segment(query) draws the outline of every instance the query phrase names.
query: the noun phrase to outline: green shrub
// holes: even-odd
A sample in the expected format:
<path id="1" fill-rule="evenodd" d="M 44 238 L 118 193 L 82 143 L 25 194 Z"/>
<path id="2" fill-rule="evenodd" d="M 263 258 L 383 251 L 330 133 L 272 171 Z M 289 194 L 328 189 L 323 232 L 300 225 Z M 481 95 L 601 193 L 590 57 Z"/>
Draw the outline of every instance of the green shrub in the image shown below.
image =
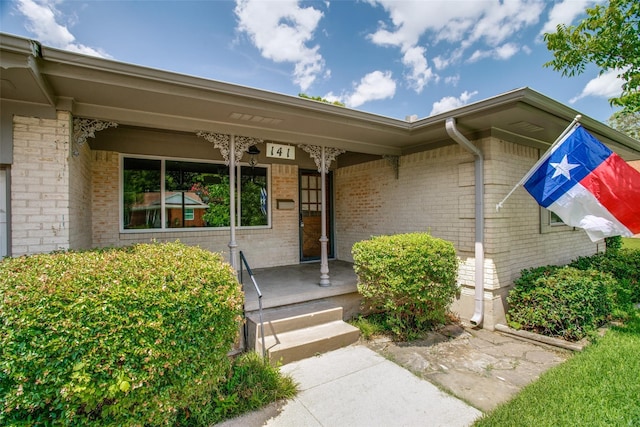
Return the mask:
<path id="1" fill-rule="evenodd" d="M 294 397 L 297 392 L 297 386 L 291 377 L 281 375 L 278 368 L 264 362 L 261 356 L 254 352 L 248 352 L 240 355 L 234 359 L 225 379 L 220 385 L 216 392 L 215 401 L 205 416 L 194 417 L 190 412 L 183 411 L 179 414 L 176 426 L 208 426 L 262 407 L 267 404 L 281 399 Z"/>
<path id="2" fill-rule="evenodd" d="M 618 306 L 624 307 L 631 303 L 640 303 L 640 250 L 628 249 L 623 248 L 615 251 L 608 251 L 604 254 L 600 253 L 589 257 L 579 257 L 568 265 L 582 270 L 593 269 L 611 274 L 618 282 Z"/>
<path id="3" fill-rule="evenodd" d="M 570 267 L 547 266 L 523 271 L 521 277 L 515 281 L 514 288 L 510 291 L 507 299 L 509 306 L 507 317 L 510 326 L 550 336 L 559 336 L 572 341 L 579 340 L 595 330 L 606 322 L 613 309 L 613 290 L 617 283 L 611 275 L 593 270 L 580 270 Z"/>
<path id="4" fill-rule="evenodd" d="M 136 245 L 129 248 L 28 256 L 4 260 L 0 264 L 0 408 L 0 425 L 119 425 L 171 425 L 180 411 L 196 415 L 211 408 L 217 387 L 228 371 L 230 362 L 227 356 L 237 335 L 243 301 L 243 295 L 232 268 L 216 254 L 177 243 Z"/>
<path id="5" fill-rule="evenodd" d="M 608 252 L 615 252 L 622 248 L 623 241 L 621 236 L 613 236 L 611 237 L 607 237 L 605 238 L 606 250 Z"/>
<path id="6" fill-rule="evenodd" d="M 412 233 L 389 236 L 381 236 L 355 243 L 352 250 L 355 271 L 358 276 L 358 289 L 368 309 L 386 314 L 388 324 L 393 332 L 400 338 L 410 338 L 445 321 L 448 309 L 458 290 L 456 282 L 458 262 L 453 244 L 424 233 Z"/>
<path id="7" fill-rule="evenodd" d="M 358 328 L 363 339 L 368 341 L 379 335 L 384 334 L 390 330 L 386 323 L 386 317 L 381 313 L 372 313 L 367 316 L 362 316 L 360 315 L 350 320 L 349 323 Z"/>

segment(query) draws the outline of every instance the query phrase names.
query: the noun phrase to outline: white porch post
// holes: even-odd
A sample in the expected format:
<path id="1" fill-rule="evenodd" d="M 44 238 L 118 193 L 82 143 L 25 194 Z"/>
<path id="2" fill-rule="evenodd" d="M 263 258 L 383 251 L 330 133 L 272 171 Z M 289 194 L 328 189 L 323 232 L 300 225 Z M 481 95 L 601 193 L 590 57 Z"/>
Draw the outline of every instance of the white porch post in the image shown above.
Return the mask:
<path id="1" fill-rule="evenodd" d="M 321 226 L 321 238 L 320 236 L 321 251 L 320 286 L 330 286 L 328 259 L 328 243 L 326 221 L 326 186 L 325 182 L 326 172 L 326 166 L 325 147 L 323 146 L 321 150 Z"/>
<path id="2" fill-rule="evenodd" d="M 230 202 L 229 211 L 230 209 L 230 241 L 228 245 L 230 252 L 230 263 L 234 270 L 238 271 L 236 260 L 237 256 L 237 246 L 235 231 L 235 218 L 236 220 L 235 211 L 235 191 L 236 165 L 235 142 L 235 136 L 230 134 L 229 147 L 229 180 Z"/>
<path id="3" fill-rule="evenodd" d="M 326 175 L 329 169 L 331 162 L 339 155 L 345 152 L 345 150 L 330 147 L 306 145 L 299 145 L 299 147 L 308 153 L 314 160 L 318 170 L 321 174 L 321 238 L 320 236 L 321 251 L 320 286 L 330 286 L 328 259 L 328 241 L 326 223 L 327 214 L 326 209 Z"/>
<path id="4" fill-rule="evenodd" d="M 236 176 L 237 164 L 241 159 L 243 154 L 250 146 L 260 144 L 264 140 L 256 138 L 197 131 L 197 136 L 202 137 L 208 141 L 213 143 L 215 148 L 219 149 L 226 163 L 229 167 L 230 215 L 230 241 L 228 245 L 230 252 L 230 264 L 236 271 L 238 270 L 236 232 Z"/>

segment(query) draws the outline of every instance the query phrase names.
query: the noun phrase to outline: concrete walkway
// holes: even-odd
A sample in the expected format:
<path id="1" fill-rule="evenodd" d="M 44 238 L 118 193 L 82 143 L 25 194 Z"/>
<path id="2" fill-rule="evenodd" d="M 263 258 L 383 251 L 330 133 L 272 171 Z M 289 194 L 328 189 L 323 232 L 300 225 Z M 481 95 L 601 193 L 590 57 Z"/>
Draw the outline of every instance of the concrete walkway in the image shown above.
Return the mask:
<path id="1" fill-rule="evenodd" d="M 445 426 L 449 427 L 468 426 L 481 415 L 513 397 L 521 388 L 535 380 L 544 372 L 571 357 L 572 352 L 534 342 L 529 342 L 504 333 L 464 328 L 458 325 L 449 325 L 439 330 L 429 333 L 424 339 L 405 343 L 399 343 L 384 339 L 369 341 L 282 366 L 281 371 L 292 376 L 299 385 L 300 393 L 292 400 L 272 404 L 263 409 L 221 424 L 215 427 L 310 427 Z"/>
<path id="2" fill-rule="evenodd" d="M 293 399 L 279 406 L 271 405 L 263 410 L 220 424 L 225 427 L 251 427 L 255 426 L 288 427 L 313 427 L 432 426 L 469 426 L 482 412 L 439 390 L 436 386 L 418 377 L 363 345 L 354 345 L 344 348 L 283 366 L 281 371 L 292 376 L 299 385 L 300 393 Z"/>

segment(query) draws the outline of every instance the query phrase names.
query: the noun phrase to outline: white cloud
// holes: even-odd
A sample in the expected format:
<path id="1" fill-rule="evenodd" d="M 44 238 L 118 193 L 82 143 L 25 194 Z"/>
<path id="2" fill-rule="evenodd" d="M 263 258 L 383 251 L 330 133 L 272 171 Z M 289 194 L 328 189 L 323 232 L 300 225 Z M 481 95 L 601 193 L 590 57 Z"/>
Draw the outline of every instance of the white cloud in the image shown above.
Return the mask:
<path id="1" fill-rule="evenodd" d="M 355 88 L 354 92 L 349 95 L 345 100 L 345 104 L 351 108 L 355 108 L 369 101 L 391 98 L 395 95 L 396 87 L 396 83 L 390 71 L 374 71 L 364 76 Z"/>
<path id="2" fill-rule="evenodd" d="M 539 34 L 541 36 L 545 33 L 552 33 L 556 31 L 556 28 L 558 24 L 571 25 L 575 18 L 580 15 L 585 13 L 586 8 L 592 6 L 595 2 L 592 0 L 565 0 L 555 4 L 549 13 L 548 21 L 543 26 Z"/>
<path id="3" fill-rule="evenodd" d="M 418 93 L 420 93 L 426 84 L 430 81 L 437 78 L 430 67 L 428 67 L 427 61 L 425 55 L 425 50 L 423 47 L 415 46 L 406 50 L 402 59 L 403 64 L 408 67 L 410 71 L 407 77 L 409 82 L 409 86 L 414 89 Z"/>
<path id="4" fill-rule="evenodd" d="M 498 60 L 506 60 L 510 58 L 520 51 L 519 46 L 513 43 L 507 43 L 490 50 L 476 50 L 470 57 L 467 62 L 473 63 L 485 58 L 492 58 Z"/>
<path id="5" fill-rule="evenodd" d="M 544 1 L 538 0 L 511 0 L 513 1 L 495 2 L 480 2 L 487 7 L 482 12 L 478 20 L 472 27 L 466 41 L 471 43 L 483 40 L 490 46 L 496 46 L 511 38 L 524 28 L 531 26 L 537 23 L 545 5 Z"/>
<path id="6" fill-rule="evenodd" d="M 433 62 L 437 70 L 444 70 L 458 60 L 458 55 L 455 53 L 460 53 L 462 51 L 456 50 L 448 57 L 443 56 L 439 55 L 433 58 Z"/>
<path id="7" fill-rule="evenodd" d="M 513 43 L 507 43 L 503 45 L 498 47 L 494 51 L 496 59 L 505 60 L 510 58 L 520 51 L 519 46 Z"/>
<path id="8" fill-rule="evenodd" d="M 400 48 L 403 63 L 409 70 L 406 75 L 409 86 L 419 93 L 430 80 L 437 79 L 437 75 L 426 66 L 428 62 L 426 44 L 419 42 L 424 37 L 432 47 L 439 43 L 449 43 L 448 56 L 439 55 L 431 59 L 437 70 L 442 70 L 461 60 L 465 51 L 476 44 L 484 45 L 476 49 L 477 54 L 472 60 L 477 60 L 481 57 L 489 57 L 497 59 L 508 59 L 519 51 L 515 43 L 504 43 L 518 32 L 537 23 L 545 5 L 544 0 L 478 1 L 463 2 L 453 2 L 445 0 L 419 1 L 369 0 L 370 5 L 383 7 L 388 14 L 390 22 L 379 22 L 378 30 L 368 36 L 369 40 L 378 45 Z"/>
<path id="9" fill-rule="evenodd" d="M 618 75 L 622 72 L 619 70 L 611 70 L 589 81 L 583 89 L 581 93 L 569 101 L 572 104 L 583 98 L 591 96 L 595 97 L 606 98 L 616 97 L 620 95 L 622 91 L 623 79 L 618 78 Z"/>
<path id="10" fill-rule="evenodd" d="M 363 104 L 370 101 L 391 98 L 395 95 L 396 89 L 396 83 L 392 76 L 391 71 L 376 71 L 366 74 L 356 85 L 354 82 L 354 89 L 351 93 L 347 93 L 339 96 L 330 92 L 323 97 L 331 102 L 338 101 L 344 103 L 347 107 L 354 108 L 358 107 Z"/>
<path id="11" fill-rule="evenodd" d="M 467 62 L 472 63 L 477 62 L 482 59 L 486 58 L 491 57 L 492 53 L 492 51 L 486 50 L 476 50 L 472 54 L 467 61 Z"/>
<path id="12" fill-rule="evenodd" d="M 238 18 L 238 30 L 247 33 L 253 43 L 259 50 L 262 56 L 276 62 L 290 62 L 294 64 L 294 82 L 299 85 L 302 91 L 306 91 L 315 80 L 317 76 L 324 72 L 325 62 L 319 52 L 319 45 L 309 47 L 308 43 L 312 41 L 319 22 L 323 16 L 322 12 L 312 7 L 301 8 L 297 0 L 264 1 L 258 0 L 236 0 L 235 14 Z"/>
<path id="13" fill-rule="evenodd" d="M 26 29 L 34 34 L 37 39 L 46 45 L 71 51 L 84 54 L 101 57 L 111 57 L 101 50 L 92 48 L 75 42 L 75 38 L 66 26 L 58 22 L 62 14 L 57 9 L 55 0 L 18 0 L 17 4 L 17 8 L 27 19 Z"/>
<path id="14" fill-rule="evenodd" d="M 444 78 L 444 82 L 449 85 L 456 87 L 460 79 L 460 75 L 459 74 L 455 74 L 457 75 L 449 76 Z"/>
<path id="15" fill-rule="evenodd" d="M 444 97 L 439 101 L 435 102 L 432 107 L 432 111 L 430 112 L 430 116 L 449 111 L 467 104 L 471 98 L 478 94 L 477 90 L 472 92 L 465 91 L 458 98 L 449 96 L 450 97 Z"/>

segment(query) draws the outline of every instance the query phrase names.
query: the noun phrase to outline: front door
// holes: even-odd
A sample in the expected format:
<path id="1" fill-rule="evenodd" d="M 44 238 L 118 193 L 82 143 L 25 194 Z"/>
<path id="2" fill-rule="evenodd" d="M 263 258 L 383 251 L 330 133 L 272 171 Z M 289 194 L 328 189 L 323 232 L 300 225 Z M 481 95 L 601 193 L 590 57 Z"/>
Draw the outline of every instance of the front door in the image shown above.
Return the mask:
<path id="1" fill-rule="evenodd" d="M 299 199 L 300 201 L 300 237 L 301 261 L 319 260 L 321 256 L 321 248 L 320 244 L 321 232 L 321 174 L 316 171 L 301 170 L 299 187 L 300 191 Z M 332 183 L 331 174 L 330 172 L 325 175 L 326 183 L 326 202 L 327 221 L 328 253 L 329 258 L 333 258 L 332 219 L 332 209 L 331 205 Z"/>

